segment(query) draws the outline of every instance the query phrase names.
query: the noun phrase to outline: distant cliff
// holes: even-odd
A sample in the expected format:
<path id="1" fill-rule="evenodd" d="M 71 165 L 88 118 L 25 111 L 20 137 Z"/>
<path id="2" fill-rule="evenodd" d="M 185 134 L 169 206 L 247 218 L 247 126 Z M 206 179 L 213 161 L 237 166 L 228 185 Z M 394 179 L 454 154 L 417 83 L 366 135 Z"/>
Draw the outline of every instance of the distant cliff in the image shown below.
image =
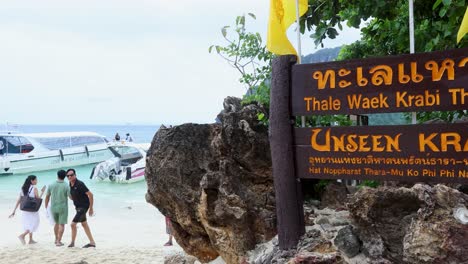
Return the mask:
<path id="1" fill-rule="evenodd" d="M 315 63 L 322 62 L 335 61 L 341 49 L 341 45 L 340 47 L 332 48 L 327 48 L 319 50 L 317 52 L 302 57 L 302 63 Z"/>

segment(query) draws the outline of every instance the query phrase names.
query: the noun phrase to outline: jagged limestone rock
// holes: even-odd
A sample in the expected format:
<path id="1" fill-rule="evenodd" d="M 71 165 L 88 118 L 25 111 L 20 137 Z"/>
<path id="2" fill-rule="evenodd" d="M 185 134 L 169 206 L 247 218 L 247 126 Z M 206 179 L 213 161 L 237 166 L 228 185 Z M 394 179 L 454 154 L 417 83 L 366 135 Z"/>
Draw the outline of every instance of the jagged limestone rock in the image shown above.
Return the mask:
<path id="1" fill-rule="evenodd" d="M 453 215 L 453 209 L 468 205 L 468 196 L 454 189 L 441 184 L 433 186 L 422 184 L 417 184 L 410 188 L 391 188 L 385 187 L 376 189 L 364 188 L 355 194 L 349 204 L 350 213 L 357 227 L 359 238 L 363 242 L 362 249 L 369 258 L 376 260 L 387 260 L 397 263 L 468 263 L 468 225 L 461 224 Z"/>
<path id="2" fill-rule="evenodd" d="M 179 245 L 189 254 L 195 256 L 202 261 L 210 261 L 221 255 L 227 263 L 237 263 L 242 260 L 247 251 L 253 249 L 255 245 L 269 240 L 276 235 L 276 215 L 270 152 L 267 127 L 258 122 L 257 113 L 267 113 L 262 107 L 253 104 L 242 106 L 239 98 L 227 97 L 224 103 L 224 109 L 218 116 L 219 124 L 187 124 L 158 130 L 147 154 L 146 177 L 148 186 L 147 201 L 155 206 L 165 215 L 170 217 L 173 223 L 174 235 Z"/>

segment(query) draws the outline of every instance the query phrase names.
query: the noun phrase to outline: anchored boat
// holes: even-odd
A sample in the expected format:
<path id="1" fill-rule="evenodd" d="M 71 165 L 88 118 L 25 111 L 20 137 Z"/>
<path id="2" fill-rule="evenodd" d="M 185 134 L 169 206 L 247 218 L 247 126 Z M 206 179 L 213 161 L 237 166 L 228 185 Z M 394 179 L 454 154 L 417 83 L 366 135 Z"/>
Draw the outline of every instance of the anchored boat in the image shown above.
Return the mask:
<path id="1" fill-rule="evenodd" d="M 22 173 L 27 173 L 62 168 L 67 168 L 81 165 L 98 163 L 115 156 L 109 146 L 109 144 L 105 137 L 93 132 L 69 132 L 47 133 L 16 133 L 6 132 L 0 134 L 0 175 L 8 175 Z"/>
<path id="2" fill-rule="evenodd" d="M 103 180 L 120 183 L 130 183 L 144 180 L 146 160 L 146 148 L 141 145 L 128 142 L 120 143 L 109 146 L 109 149 L 113 152 L 115 157 L 111 158 L 96 165 L 91 172 L 90 179 Z"/>

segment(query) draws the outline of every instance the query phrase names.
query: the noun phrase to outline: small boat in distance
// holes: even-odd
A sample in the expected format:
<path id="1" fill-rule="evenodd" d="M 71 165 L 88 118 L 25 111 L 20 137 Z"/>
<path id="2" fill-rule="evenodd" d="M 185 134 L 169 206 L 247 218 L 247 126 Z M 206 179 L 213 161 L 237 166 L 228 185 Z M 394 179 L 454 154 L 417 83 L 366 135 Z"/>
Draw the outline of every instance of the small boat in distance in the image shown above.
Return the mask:
<path id="1" fill-rule="evenodd" d="M 108 180 L 112 182 L 123 183 L 130 183 L 144 180 L 146 161 L 146 148 L 140 144 L 136 144 L 129 142 L 125 142 L 121 144 L 116 144 L 109 146 L 115 156 L 116 157 L 111 158 L 96 165 L 91 172 L 90 179 L 103 180 Z"/>
<path id="2" fill-rule="evenodd" d="M 26 133 L 0 132 L 0 175 L 8 175 L 41 171 L 62 168 L 67 168 L 82 165 L 98 163 L 114 156 L 112 150 L 109 149 L 109 144 L 105 137 L 93 132 L 65 132 L 43 133 Z"/>

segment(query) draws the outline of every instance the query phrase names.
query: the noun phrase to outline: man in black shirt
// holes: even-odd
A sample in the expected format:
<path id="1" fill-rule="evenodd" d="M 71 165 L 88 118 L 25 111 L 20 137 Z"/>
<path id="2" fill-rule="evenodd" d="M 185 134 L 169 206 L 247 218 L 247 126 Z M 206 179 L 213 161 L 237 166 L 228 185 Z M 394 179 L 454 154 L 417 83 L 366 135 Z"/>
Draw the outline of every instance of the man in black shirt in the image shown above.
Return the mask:
<path id="1" fill-rule="evenodd" d="M 93 195 L 82 181 L 78 180 L 74 169 L 67 169 L 67 177 L 69 181 L 70 187 L 70 191 L 72 198 L 74 204 L 77 212 L 75 216 L 72 221 L 71 226 L 72 233 L 71 238 L 72 241 L 68 247 L 74 247 L 77 233 L 77 223 L 81 223 L 82 226 L 90 242 L 82 247 L 84 248 L 95 247 L 96 245 L 90 230 L 86 217 L 86 213 L 89 209 L 89 216 L 93 216 L 94 213 L 93 208 Z"/>

